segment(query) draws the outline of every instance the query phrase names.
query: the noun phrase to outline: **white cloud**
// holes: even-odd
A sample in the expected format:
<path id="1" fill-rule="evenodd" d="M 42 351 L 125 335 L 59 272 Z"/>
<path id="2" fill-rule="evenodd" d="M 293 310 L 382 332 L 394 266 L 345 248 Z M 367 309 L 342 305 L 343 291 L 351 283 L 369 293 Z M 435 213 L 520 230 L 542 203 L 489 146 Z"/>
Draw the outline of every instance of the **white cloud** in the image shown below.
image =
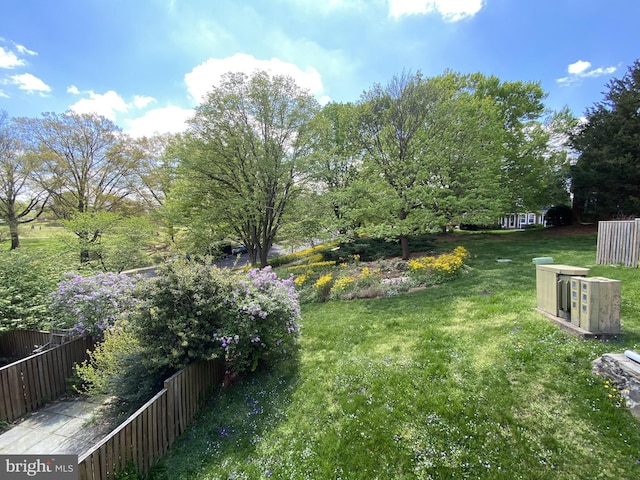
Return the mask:
<path id="1" fill-rule="evenodd" d="M 614 66 L 593 68 L 591 62 L 580 60 L 567 66 L 567 71 L 570 75 L 556 79 L 557 83 L 563 86 L 567 86 L 578 83 L 585 78 L 594 78 L 606 75 L 611 75 L 618 69 Z"/>
<path id="2" fill-rule="evenodd" d="M 154 102 L 156 102 L 156 99 L 152 97 L 147 96 L 135 95 L 134 98 L 133 103 L 136 108 L 142 109 Z"/>
<path id="3" fill-rule="evenodd" d="M 73 111 L 80 114 L 87 113 L 94 113 L 105 117 L 115 122 L 117 112 L 126 112 L 129 106 L 122 97 L 112 90 L 102 94 L 98 94 L 92 91 L 88 91 L 89 97 L 81 99 L 69 107 Z"/>
<path id="4" fill-rule="evenodd" d="M 30 55 L 32 56 L 37 55 L 37 53 L 33 51 L 28 49 L 24 46 L 19 44 L 16 44 L 16 48 L 20 54 L 26 55 Z"/>
<path id="5" fill-rule="evenodd" d="M 0 68 L 11 69 L 16 67 L 23 66 L 27 63 L 22 59 L 18 58 L 18 57 L 14 52 L 6 50 L 0 46 Z"/>
<path id="6" fill-rule="evenodd" d="M 442 16 L 445 20 L 455 22 L 473 16 L 479 12 L 484 5 L 484 0 L 389 0 L 389 16 L 393 18 L 398 18 L 405 15 L 412 15 L 436 13 Z"/>
<path id="7" fill-rule="evenodd" d="M 587 61 L 579 60 L 578 61 L 574 63 L 569 65 L 567 69 L 568 73 L 578 75 L 582 73 L 591 67 L 591 63 Z"/>
<path id="8" fill-rule="evenodd" d="M 40 79 L 29 73 L 23 73 L 25 74 L 14 75 L 9 77 L 16 86 L 17 84 L 19 89 L 24 90 L 30 93 L 38 92 L 42 95 L 51 91 L 51 87 L 44 82 Z"/>
<path id="9" fill-rule="evenodd" d="M 194 114 L 194 110 L 172 106 L 162 108 L 158 108 L 147 111 L 143 116 L 138 118 L 125 120 L 124 123 L 129 126 L 124 130 L 133 137 L 151 136 L 157 133 L 176 133 L 183 132 L 187 127 L 186 121 Z"/>
<path id="10" fill-rule="evenodd" d="M 0 89 L 0 98 L 10 98 L 10 96 L 4 92 L 4 91 Z"/>
<path id="11" fill-rule="evenodd" d="M 114 121 L 119 114 L 131 111 L 131 109 L 143 109 L 157 100 L 153 97 L 141 95 L 134 95 L 132 101 L 128 102 L 120 95 L 116 92 L 112 90 L 102 94 L 91 90 L 81 91 L 74 85 L 70 85 L 66 91 L 71 94 L 76 95 L 81 95 L 85 97 L 70 105 L 69 109 L 77 113 L 94 113 Z M 177 117 L 181 116 L 178 112 Z M 125 122 L 130 122 L 126 119 Z"/>
<path id="12" fill-rule="evenodd" d="M 295 8 L 312 12 L 318 12 L 325 15 L 339 11 L 359 9 L 367 8 L 367 4 L 366 0 L 325 0 L 321 1 L 297 0 L 284 0 L 285 3 L 292 4 Z"/>
<path id="13" fill-rule="evenodd" d="M 240 72 L 250 75 L 257 70 L 264 70 L 272 74 L 287 75 L 293 78 L 300 87 L 307 89 L 314 95 L 320 95 L 323 90 L 323 86 L 320 74 L 316 69 L 310 67 L 305 70 L 300 69 L 297 65 L 274 58 L 267 60 L 259 60 L 251 55 L 239 53 L 229 57 L 221 59 L 211 58 L 196 67 L 190 72 L 185 75 L 185 82 L 190 95 L 199 104 L 213 87 L 219 85 L 222 75 L 228 72 Z"/>

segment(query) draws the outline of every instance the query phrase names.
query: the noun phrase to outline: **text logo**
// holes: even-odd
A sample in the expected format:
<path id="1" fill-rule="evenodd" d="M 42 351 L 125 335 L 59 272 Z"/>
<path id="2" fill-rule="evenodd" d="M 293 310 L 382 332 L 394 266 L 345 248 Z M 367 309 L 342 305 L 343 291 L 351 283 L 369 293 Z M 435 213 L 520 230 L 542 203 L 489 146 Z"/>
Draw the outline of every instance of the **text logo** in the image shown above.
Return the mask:
<path id="1" fill-rule="evenodd" d="M 37 479 L 48 480 L 78 480 L 78 455 L 0 455 L 0 479 L 5 480 L 22 480 Z"/>

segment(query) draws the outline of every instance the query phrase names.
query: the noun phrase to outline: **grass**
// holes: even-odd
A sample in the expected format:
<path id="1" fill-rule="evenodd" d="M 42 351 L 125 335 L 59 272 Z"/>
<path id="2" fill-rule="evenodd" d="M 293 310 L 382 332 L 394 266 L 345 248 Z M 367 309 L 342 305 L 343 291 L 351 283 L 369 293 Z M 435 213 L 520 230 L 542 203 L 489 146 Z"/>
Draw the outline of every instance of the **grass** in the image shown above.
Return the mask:
<path id="1" fill-rule="evenodd" d="M 607 384 L 591 373 L 591 362 L 602 354 L 640 347 L 640 280 L 636 269 L 595 265 L 595 235 L 549 239 L 540 231 L 508 235 L 464 235 L 441 238 L 439 248 L 462 244 L 471 252 L 470 272 L 452 282 L 410 294 L 371 300 L 341 301 L 304 305 L 299 360 L 281 364 L 272 372 L 258 372 L 218 392 L 161 464 L 165 477 L 171 479 L 273 478 L 278 479 L 405 479 L 422 478 L 543 479 L 640 478 L 640 426 Z M 550 255 L 559 263 L 589 267 L 593 274 L 622 280 L 623 335 L 608 341 L 579 339 L 564 332 L 535 311 L 535 271 L 531 258 Z"/>

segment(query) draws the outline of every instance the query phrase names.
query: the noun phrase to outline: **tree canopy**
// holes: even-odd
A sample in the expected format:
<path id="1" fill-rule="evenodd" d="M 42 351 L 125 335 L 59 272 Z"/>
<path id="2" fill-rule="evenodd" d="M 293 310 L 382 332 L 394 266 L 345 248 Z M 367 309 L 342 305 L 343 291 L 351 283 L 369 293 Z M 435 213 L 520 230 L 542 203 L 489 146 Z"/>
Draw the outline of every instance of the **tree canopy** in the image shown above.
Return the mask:
<path id="1" fill-rule="evenodd" d="M 628 216 L 640 214 L 640 61 L 636 60 L 621 79 L 614 79 L 609 82 L 603 100 L 594 104 L 586 113 L 586 120 L 571 138 L 572 145 L 579 153 L 579 158 L 572 170 L 572 189 L 574 196 L 574 211 L 580 218 L 593 220 Z"/>
<path id="2" fill-rule="evenodd" d="M 33 180 L 33 176 L 39 165 L 38 159 L 29 154 L 16 126 L 8 117 L 6 112 L 0 110 L 0 219 L 8 224 L 10 232 L 12 250 L 20 246 L 18 224 L 32 222 L 41 214 L 48 198 L 46 194 Z"/>
<path id="3" fill-rule="evenodd" d="M 386 86 L 376 85 L 362 95 L 359 135 L 373 171 L 372 179 L 383 179 L 388 193 L 381 197 L 388 215 L 379 226 L 382 234 L 400 237 L 404 259 L 409 257 L 408 236 L 459 223 L 488 223 L 515 206 L 514 192 L 524 187 L 516 172 L 530 167 L 533 158 L 521 154 L 530 140 L 523 132 L 526 122 L 538 118 L 542 111 L 541 99 L 544 95 L 539 85 L 516 82 L 501 83 L 494 77 L 486 77 L 480 74 L 468 75 L 446 72 L 438 77 L 424 78 L 421 74 L 404 73 L 394 77 Z"/>
<path id="4" fill-rule="evenodd" d="M 279 230 L 286 218 L 287 208 L 299 189 L 305 170 L 303 162 L 311 148 L 310 122 L 318 108 L 316 100 L 307 92 L 298 87 L 292 78 L 258 71 L 250 76 L 240 73 L 230 73 L 223 76 L 221 84 L 213 89 L 196 109 L 196 113 L 175 152 L 180 161 L 182 187 L 175 189 L 174 198 L 179 200 L 187 217 L 215 227 L 217 236 L 232 235 L 246 245 L 252 263 L 267 264 L 267 255 Z"/>
<path id="5" fill-rule="evenodd" d="M 71 111 L 60 115 L 53 113 L 46 113 L 40 118 L 20 118 L 15 120 L 21 127 L 25 136 L 30 139 L 33 152 L 39 157 L 42 163 L 42 169 L 37 172 L 36 179 L 47 191 L 52 199 L 51 207 L 60 218 L 70 218 L 76 212 L 85 212 L 103 210 L 117 210 L 124 199 L 132 193 L 131 179 L 135 165 L 125 153 L 121 130 L 111 121 L 104 117 L 93 114 L 78 114 Z"/>

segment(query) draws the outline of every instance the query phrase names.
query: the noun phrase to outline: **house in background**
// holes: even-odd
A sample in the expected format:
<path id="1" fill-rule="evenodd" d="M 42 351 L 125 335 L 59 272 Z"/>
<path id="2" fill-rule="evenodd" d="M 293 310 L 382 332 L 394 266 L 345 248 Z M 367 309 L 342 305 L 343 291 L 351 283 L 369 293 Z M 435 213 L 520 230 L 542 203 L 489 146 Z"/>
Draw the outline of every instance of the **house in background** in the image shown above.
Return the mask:
<path id="1" fill-rule="evenodd" d="M 499 222 L 502 229 L 522 229 L 534 226 L 546 226 L 546 211 L 541 212 L 513 213 L 500 217 Z"/>

